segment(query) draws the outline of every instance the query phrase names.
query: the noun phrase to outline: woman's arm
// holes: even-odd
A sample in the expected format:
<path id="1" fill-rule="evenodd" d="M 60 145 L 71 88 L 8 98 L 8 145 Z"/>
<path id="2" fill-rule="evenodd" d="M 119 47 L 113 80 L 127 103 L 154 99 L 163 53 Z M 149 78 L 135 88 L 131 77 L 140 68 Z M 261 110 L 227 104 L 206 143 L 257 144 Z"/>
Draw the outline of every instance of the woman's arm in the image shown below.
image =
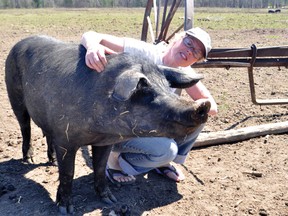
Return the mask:
<path id="1" fill-rule="evenodd" d="M 98 71 L 99 72 L 103 71 L 105 66 L 106 66 L 107 62 L 105 54 L 112 54 L 116 53 L 123 52 L 124 48 L 124 38 L 114 36 L 107 34 L 98 33 L 93 31 L 88 31 L 83 34 L 81 39 L 81 43 L 87 50 L 85 59 L 87 66 Z"/>
<path id="2" fill-rule="evenodd" d="M 152 44 L 147 43 L 136 39 L 124 37 L 118 37 L 106 34 L 96 33 L 98 32 L 89 31 L 82 35 L 81 43 L 87 50 L 86 54 L 85 59 L 87 66 L 99 72 L 103 71 L 107 63 L 105 54 L 111 54 L 116 53 L 127 52 L 132 55 L 144 57 L 151 59 L 154 63 L 158 64 L 162 64 L 162 58 L 161 49 Z"/>

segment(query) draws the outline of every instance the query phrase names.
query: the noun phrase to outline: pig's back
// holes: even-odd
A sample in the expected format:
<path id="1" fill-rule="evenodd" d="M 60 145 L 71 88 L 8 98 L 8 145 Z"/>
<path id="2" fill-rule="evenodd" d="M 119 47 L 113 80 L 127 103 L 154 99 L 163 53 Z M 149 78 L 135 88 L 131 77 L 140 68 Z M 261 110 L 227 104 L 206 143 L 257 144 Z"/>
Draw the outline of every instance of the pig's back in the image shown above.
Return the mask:
<path id="1" fill-rule="evenodd" d="M 81 122 L 83 115 L 81 115 L 81 110 L 85 110 L 86 107 L 92 106 L 92 100 L 87 100 L 87 89 L 92 89 L 96 84 L 93 78 L 96 74 L 89 69 L 85 64 L 85 48 L 75 44 L 68 44 L 46 36 L 34 36 L 25 39 L 16 44 L 12 50 L 8 61 L 14 61 L 18 69 L 16 73 L 21 76 L 22 89 L 26 106 L 30 115 L 36 124 L 46 131 L 51 131 L 51 125 L 56 125 L 63 128 L 59 119 L 63 118 L 63 120 L 68 119 L 73 115 L 73 122 Z M 85 105 L 82 103 L 85 99 Z"/>

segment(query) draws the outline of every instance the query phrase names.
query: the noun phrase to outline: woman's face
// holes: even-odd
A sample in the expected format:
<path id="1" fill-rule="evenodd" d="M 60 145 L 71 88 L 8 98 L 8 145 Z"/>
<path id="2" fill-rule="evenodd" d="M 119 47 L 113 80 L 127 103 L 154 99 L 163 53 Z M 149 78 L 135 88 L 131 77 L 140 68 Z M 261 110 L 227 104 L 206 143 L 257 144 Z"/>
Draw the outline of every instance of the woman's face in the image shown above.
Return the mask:
<path id="1" fill-rule="evenodd" d="M 203 58 L 204 54 L 204 47 L 202 43 L 197 39 L 187 35 L 185 35 L 177 40 L 171 48 L 171 56 L 173 60 L 177 65 L 177 66 L 186 67 L 191 65 Z"/>

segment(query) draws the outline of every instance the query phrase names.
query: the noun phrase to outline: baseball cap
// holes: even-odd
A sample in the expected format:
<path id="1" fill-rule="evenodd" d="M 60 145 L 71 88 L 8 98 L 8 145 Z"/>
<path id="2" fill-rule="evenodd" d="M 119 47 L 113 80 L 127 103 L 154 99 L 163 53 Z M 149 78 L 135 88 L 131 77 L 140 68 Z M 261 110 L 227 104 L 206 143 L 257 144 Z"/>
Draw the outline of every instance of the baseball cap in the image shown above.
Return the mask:
<path id="1" fill-rule="evenodd" d="M 207 58 L 208 54 L 212 48 L 211 43 L 211 39 L 208 33 L 202 29 L 198 27 L 194 28 L 192 28 L 186 31 L 186 34 L 196 38 L 204 45 L 205 51 L 205 58 Z"/>

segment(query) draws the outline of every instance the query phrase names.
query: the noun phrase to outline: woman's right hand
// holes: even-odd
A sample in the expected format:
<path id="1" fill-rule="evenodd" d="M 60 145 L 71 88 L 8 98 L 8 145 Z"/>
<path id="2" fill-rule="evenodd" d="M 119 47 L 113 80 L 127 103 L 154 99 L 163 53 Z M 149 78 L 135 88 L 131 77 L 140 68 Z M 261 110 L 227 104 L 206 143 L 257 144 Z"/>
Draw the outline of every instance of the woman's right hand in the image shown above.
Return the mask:
<path id="1" fill-rule="evenodd" d="M 102 72 L 107 64 L 106 54 L 116 54 L 116 52 L 100 44 L 96 44 L 98 45 L 92 47 L 88 47 L 85 58 L 86 65 L 90 68 L 95 70 L 98 72 Z"/>

